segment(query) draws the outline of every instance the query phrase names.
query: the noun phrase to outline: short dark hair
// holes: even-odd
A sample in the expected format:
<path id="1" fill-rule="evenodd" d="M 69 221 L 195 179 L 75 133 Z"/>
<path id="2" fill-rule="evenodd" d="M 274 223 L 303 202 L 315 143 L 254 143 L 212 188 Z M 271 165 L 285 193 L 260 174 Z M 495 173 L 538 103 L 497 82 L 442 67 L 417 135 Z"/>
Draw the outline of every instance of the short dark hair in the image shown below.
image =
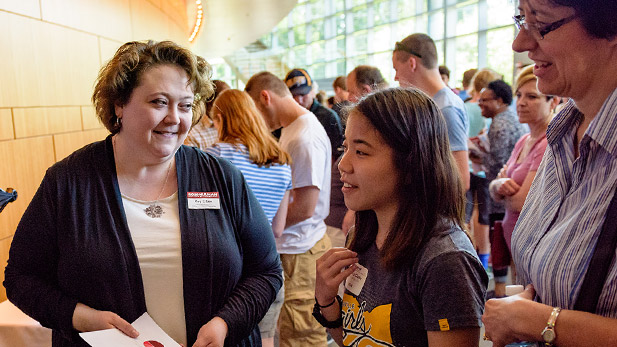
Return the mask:
<path id="1" fill-rule="evenodd" d="M 346 76 L 338 76 L 333 82 L 332 87 L 333 85 L 333 89 L 337 89 L 335 88 L 338 87 L 345 91 L 347 91 L 346 80 Z"/>
<path id="2" fill-rule="evenodd" d="M 420 250 L 431 237 L 445 231 L 453 224 L 461 227 L 464 208 L 464 192 L 460 178 L 450 151 L 447 126 L 439 109 L 429 96 L 415 88 L 390 88 L 376 91 L 365 96 L 350 112 L 350 117 L 359 114 L 367 118 L 394 153 L 394 161 L 401 180 L 398 212 L 382 248 L 380 252 L 381 259 L 386 267 L 391 268 L 403 267 L 412 264 Z M 350 249 L 361 252 L 374 244 L 377 233 L 377 221 L 375 212 L 370 210 L 356 212 L 356 230 L 351 238 Z"/>
<path id="3" fill-rule="evenodd" d="M 403 53 L 402 57 L 406 59 L 411 55 L 410 51 L 418 52 L 414 54 L 420 57 L 421 64 L 429 69 L 433 69 L 437 67 L 437 61 L 438 61 L 436 45 L 431 37 L 422 33 L 416 33 L 408 36 L 396 45 L 399 48 L 394 50 Z"/>
<path id="4" fill-rule="evenodd" d="M 269 90 L 282 97 L 287 96 L 291 96 L 291 93 L 288 88 L 284 81 L 272 73 L 267 71 L 262 71 L 252 76 L 248 81 L 245 87 L 245 91 L 254 98 L 256 93 L 259 93 L 263 90 Z"/>
<path id="5" fill-rule="evenodd" d="M 438 67 L 440 75 L 446 75 L 449 79 L 450 77 L 450 71 L 445 65 L 441 65 Z"/>
<path id="6" fill-rule="evenodd" d="M 496 97 L 501 99 L 507 105 L 511 105 L 513 97 L 512 90 L 511 86 L 502 80 L 496 80 L 491 82 L 490 82 L 486 88 L 492 90 Z"/>
<path id="7" fill-rule="evenodd" d="M 362 85 L 367 85 L 371 87 L 371 89 L 380 89 L 386 87 L 387 83 L 383 77 L 380 71 L 377 67 L 366 65 L 360 65 L 353 69 L 350 73 L 355 73 L 355 80 L 357 86 Z"/>
<path id="8" fill-rule="evenodd" d="M 115 104 L 126 105 L 133 91 L 141 82 L 141 78 L 146 71 L 156 66 L 169 64 L 179 67 L 186 72 L 195 97 L 193 104 L 193 112 L 192 125 L 196 124 L 205 112 L 205 103 L 214 92 L 211 80 L 212 68 L 203 58 L 194 54 L 190 50 L 170 41 L 152 41 L 142 42 L 134 41 L 123 44 L 116 52 L 110 61 L 101 68 L 96 81 L 92 98 L 97 116 L 105 127 L 113 134 L 120 131 L 121 125 L 115 112 Z"/>
<path id="9" fill-rule="evenodd" d="M 584 28 L 592 36 L 601 39 L 614 39 L 617 35 L 617 20 L 614 19 L 617 17 L 617 1 L 613 0 L 551 0 L 555 5 L 573 8 L 576 15 L 580 18 Z"/>

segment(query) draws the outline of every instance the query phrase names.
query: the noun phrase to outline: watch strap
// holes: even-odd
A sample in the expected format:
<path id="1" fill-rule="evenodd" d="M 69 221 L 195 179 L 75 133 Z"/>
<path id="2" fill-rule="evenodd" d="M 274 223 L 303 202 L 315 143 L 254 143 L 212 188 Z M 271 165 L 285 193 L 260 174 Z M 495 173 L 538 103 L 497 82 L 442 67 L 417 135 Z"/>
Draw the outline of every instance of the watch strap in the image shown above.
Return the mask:
<path id="1" fill-rule="evenodd" d="M 333 299 L 329 304 L 325 305 L 320 305 L 316 297 L 315 298 L 315 305 L 319 307 L 320 308 L 326 308 L 331 306 L 337 301 L 335 296 Z"/>
<path id="2" fill-rule="evenodd" d="M 554 307 L 548 320 L 545 328 L 543 329 L 542 334 L 546 347 L 552 347 L 556 338 L 555 327 L 556 321 L 562 308 Z"/>
<path id="3" fill-rule="evenodd" d="M 316 300 L 313 310 L 312 314 L 317 321 L 324 327 L 329 329 L 333 329 L 341 327 L 343 322 L 342 315 L 334 321 L 329 321 L 322 315 L 321 310 L 319 305 Z M 342 298 L 338 294 L 335 298 L 338 302 L 341 309 L 342 307 Z"/>

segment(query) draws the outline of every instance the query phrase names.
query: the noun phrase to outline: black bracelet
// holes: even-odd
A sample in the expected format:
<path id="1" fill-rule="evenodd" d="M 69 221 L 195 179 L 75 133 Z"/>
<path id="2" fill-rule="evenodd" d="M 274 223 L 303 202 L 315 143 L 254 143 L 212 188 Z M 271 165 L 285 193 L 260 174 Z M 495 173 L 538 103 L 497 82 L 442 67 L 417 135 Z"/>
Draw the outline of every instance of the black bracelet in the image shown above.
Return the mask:
<path id="1" fill-rule="evenodd" d="M 332 306 L 336 301 L 336 295 L 335 298 L 333 298 L 332 302 L 324 306 L 323 306 L 319 304 L 317 299 L 316 298 L 315 296 L 315 302 L 317 307 L 322 308 L 326 308 Z"/>
<path id="2" fill-rule="evenodd" d="M 324 327 L 329 329 L 333 329 L 341 327 L 343 323 L 342 315 L 334 321 L 329 321 L 323 316 L 321 312 L 320 307 L 316 300 L 313 310 L 312 314 L 317 321 Z M 337 295 L 334 301 L 338 301 L 342 310 L 342 301 L 341 297 Z M 327 306 L 334 305 L 332 303 Z"/>

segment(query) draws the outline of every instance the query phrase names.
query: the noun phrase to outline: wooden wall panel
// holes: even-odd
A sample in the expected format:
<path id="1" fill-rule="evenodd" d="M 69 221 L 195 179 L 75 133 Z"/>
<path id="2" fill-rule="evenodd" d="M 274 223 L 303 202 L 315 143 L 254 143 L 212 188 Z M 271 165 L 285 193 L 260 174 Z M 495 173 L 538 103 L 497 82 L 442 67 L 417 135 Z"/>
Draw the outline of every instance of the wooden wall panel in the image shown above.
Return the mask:
<path id="1" fill-rule="evenodd" d="M 0 240 L 0 283 L 4 282 L 4 271 L 7 264 L 8 254 L 13 237 L 10 237 Z M 0 285 L 0 302 L 6 300 L 6 292 L 4 287 Z"/>
<path id="2" fill-rule="evenodd" d="M 190 20 L 187 19 L 187 13 L 186 6 L 184 1 L 178 0 L 169 0 L 167 1 L 162 1 L 161 6 L 159 6 L 164 13 L 174 22 L 178 29 L 188 36 L 192 31 L 192 26 L 196 20 L 193 18 Z"/>
<path id="3" fill-rule="evenodd" d="M 36 18 L 40 18 L 40 9 L 39 0 L 0 0 L 0 9 Z"/>
<path id="4" fill-rule="evenodd" d="M 146 0 L 149 2 L 153 5 L 159 8 L 163 8 L 163 2 L 166 2 L 162 0 Z M 166 0 L 169 1 L 171 0 Z"/>
<path id="5" fill-rule="evenodd" d="M 16 138 L 28 137 L 53 134 L 65 132 L 76 131 L 82 130 L 82 124 L 81 111 L 79 106 L 71 107 L 13 108 L 13 115 L 15 126 L 15 132 Z"/>
<path id="6" fill-rule="evenodd" d="M 83 126 L 83 130 L 98 129 L 103 128 L 103 126 L 97 117 L 96 112 L 94 106 L 82 106 L 81 109 L 82 122 Z"/>
<path id="7" fill-rule="evenodd" d="M 0 76 L 3 85 L 12 88 L 0 88 L 0 107 L 62 106 L 71 105 L 88 105 L 93 84 L 100 66 L 97 37 L 56 25 L 16 15 L 0 12 L 0 47 L 9 47 L 0 51 Z"/>
<path id="8" fill-rule="evenodd" d="M 184 29 L 179 25 L 175 22 L 169 22 L 169 35 L 172 40 L 187 48 L 189 47 L 188 37 L 189 35 L 185 29 Z"/>
<path id="9" fill-rule="evenodd" d="M 113 57 L 115 53 L 121 45 L 125 43 L 124 41 L 117 41 L 109 40 L 101 38 L 99 41 L 100 59 L 100 65 L 101 67 L 109 61 Z M 127 42 L 131 40 L 127 39 Z"/>
<path id="10" fill-rule="evenodd" d="M 157 41 L 166 40 L 172 40 L 183 46 L 188 46 L 188 35 L 186 32 L 181 36 L 175 36 L 176 29 L 173 35 L 170 31 L 170 26 L 174 25 L 173 23 L 162 10 L 146 0 L 131 0 L 131 19 L 133 35 L 133 40 L 145 40 L 152 39 Z"/>
<path id="11" fill-rule="evenodd" d="M 104 139 L 109 133 L 106 129 L 98 129 L 86 131 L 54 135 L 54 140 L 55 156 L 57 161 L 62 160 L 76 150 L 90 143 Z"/>
<path id="12" fill-rule="evenodd" d="M 130 39 L 131 33 L 129 0 L 83 1 L 85 0 L 41 0 L 42 12 L 43 21 L 44 20 L 74 28 L 100 36 L 123 41 Z"/>
<path id="13" fill-rule="evenodd" d="M 0 109 L 0 141 L 3 140 L 14 139 L 14 129 L 11 109 Z"/>
<path id="14" fill-rule="evenodd" d="M 0 158 L 11 165 L 0 165 L 0 185 L 4 190 L 8 187 L 16 189 L 18 193 L 18 199 L 7 206 L 0 215 L 0 240 L 13 234 L 21 216 L 38 188 L 47 168 L 54 164 L 54 159 L 52 136 L 45 136 L 9 141 L 0 141 Z"/>

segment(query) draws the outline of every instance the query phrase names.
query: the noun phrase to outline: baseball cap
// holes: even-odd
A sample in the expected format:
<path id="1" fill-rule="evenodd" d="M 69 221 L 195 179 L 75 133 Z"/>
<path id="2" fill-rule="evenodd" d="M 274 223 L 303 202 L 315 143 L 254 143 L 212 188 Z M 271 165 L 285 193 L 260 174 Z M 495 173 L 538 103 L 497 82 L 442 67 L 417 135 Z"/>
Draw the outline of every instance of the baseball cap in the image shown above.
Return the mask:
<path id="1" fill-rule="evenodd" d="M 305 95 L 309 93 L 312 89 L 312 80 L 310 76 L 306 70 L 302 69 L 293 69 L 289 71 L 285 78 L 285 82 L 290 91 L 293 95 Z"/>

